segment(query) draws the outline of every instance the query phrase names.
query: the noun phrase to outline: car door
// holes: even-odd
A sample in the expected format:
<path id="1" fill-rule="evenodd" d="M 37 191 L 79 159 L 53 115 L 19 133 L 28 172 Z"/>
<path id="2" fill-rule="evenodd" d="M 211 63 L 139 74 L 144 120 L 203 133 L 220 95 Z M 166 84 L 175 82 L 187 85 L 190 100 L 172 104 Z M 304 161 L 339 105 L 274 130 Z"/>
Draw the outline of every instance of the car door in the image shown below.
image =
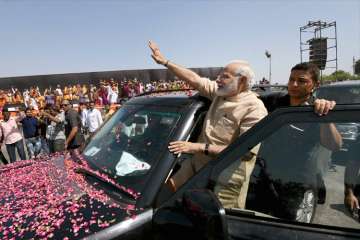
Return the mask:
<path id="1" fill-rule="evenodd" d="M 236 239 L 281 239 L 288 238 L 311 239 L 351 239 L 360 237 L 360 227 L 358 211 L 349 211 L 344 203 L 344 198 L 350 194 L 343 194 L 351 189 L 355 200 L 359 201 L 360 193 L 359 179 L 360 159 L 360 139 L 358 135 L 353 144 L 345 144 L 343 138 L 347 133 L 337 126 L 350 123 L 360 123 L 360 105 L 342 106 L 337 107 L 327 115 L 320 117 L 313 113 L 313 107 L 296 107 L 280 109 L 264 119 L 238 139 L 220 154 L 218 158 L 208 164 L 179 189 L 177 193 L 156 212 L 153 222 L 158 239 L 169 237 L 170 232 L 180 238 L 197 236 L 201 239 L 221 238 Z M 333 152 L 343 150 L 343 145 L 348 147 L 347 154 L 343 155 L 343 161 L 332 161 Z"/>

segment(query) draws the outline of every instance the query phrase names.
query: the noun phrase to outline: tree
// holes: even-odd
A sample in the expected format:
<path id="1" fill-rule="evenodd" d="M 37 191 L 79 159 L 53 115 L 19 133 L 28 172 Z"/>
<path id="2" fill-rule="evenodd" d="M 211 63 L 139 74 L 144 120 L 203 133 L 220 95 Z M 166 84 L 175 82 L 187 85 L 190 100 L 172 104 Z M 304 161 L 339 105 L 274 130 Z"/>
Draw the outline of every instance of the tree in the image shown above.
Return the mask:
<path id="1" fill-rule="evenodd" d="M 353 75 L 348 72 L 342 70 L 338 70 L 329 75 L 323 75 L 322 80 L 326 82 L 342 81 L 347 80 L 355 80 L 359 79 L 359 77 L 355 75 Z"/>

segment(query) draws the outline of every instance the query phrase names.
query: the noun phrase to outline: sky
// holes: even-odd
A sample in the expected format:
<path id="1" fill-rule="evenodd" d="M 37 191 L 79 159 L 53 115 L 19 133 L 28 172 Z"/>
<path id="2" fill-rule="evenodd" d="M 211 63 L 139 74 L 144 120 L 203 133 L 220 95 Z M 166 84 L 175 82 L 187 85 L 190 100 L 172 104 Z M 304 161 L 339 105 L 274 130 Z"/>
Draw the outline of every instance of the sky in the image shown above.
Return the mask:
<path id="1" fill-rule="evenodd" d="M 159 0 L 105 1 L 74 1 L 66 0 L 60 1 L 0 0 L 0 77 L 117 70 L 136 69 L 163 68 L 153 63 L 147 44 L 149 39 L 154 40 L 167 58 L 176 63 L 188 67 L 210 67 L 225 66 L 230 60 L 241 59 L 248 61 L 255 71 L 256 80 L 269 76 L 269 61 L 264 54 L 266 49 L 272 54 L 272 83 L 287 83 L 290 68 L 300 61 L 300 27 L 311 21 L 337 22 L 338 68 L 352 73 L 353 57 L 360 60 L 360 0 L 304 0 L 300 1 L 276 0 L 232 1 L 228 0 L 218 1 L 193 0 L 171 1 Z M 335 51 L 331 50 L 327 59 L 335 59 Z M 334 30 L 323 32 L 327 36 L 334 37 Z M 331 73 L 335 69 L 329 69 L 324 73 Z M 309 58 L 304 54 L 304 62 Z M 308 33 L 304 38 L 311 38 Z"/>

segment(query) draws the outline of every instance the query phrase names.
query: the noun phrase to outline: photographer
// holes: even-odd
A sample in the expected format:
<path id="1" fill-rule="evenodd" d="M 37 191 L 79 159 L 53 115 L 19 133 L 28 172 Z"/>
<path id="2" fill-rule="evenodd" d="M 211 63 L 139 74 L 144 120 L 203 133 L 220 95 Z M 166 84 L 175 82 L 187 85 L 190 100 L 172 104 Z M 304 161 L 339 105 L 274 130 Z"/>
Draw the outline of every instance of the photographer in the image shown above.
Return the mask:
<path id="1" fill-rule="evenodd" d="M 48 140 L 49 147 L 50 153 L 60 152 L 65 150 L 65 141 L 66 139 L 65 134 L 65 130 L 64 126 L 65 118 L 64 112 L 61 112 L 59 107 L 57 106 L 51 106 L 48 113 L 45 111 L 41 113 L 43 117 L 49 121 L 49 123 L 46 130 L 46 137 Z"/>

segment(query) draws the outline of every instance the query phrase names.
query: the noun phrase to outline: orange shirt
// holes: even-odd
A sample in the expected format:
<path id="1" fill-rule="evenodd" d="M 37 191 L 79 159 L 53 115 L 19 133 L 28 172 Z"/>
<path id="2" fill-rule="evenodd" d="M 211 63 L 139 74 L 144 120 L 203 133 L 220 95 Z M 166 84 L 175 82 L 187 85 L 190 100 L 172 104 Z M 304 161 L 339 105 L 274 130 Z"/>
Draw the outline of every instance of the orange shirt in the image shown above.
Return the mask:
<path id="1" fill-rule="evenodd" d="M 6 99 L 3 95 L 1 96 L 0 97 L 0 107 L 3 107 L 6 103 Z"/>
<path id="2" fill-rule="evenodd" d="M 70 94 L 66 94 L 65 96 L 64 94 L 63 100 L 70 100 L 68 101 L 72 100 L 72 98 Z"/>
<path id="3" fill-rule="evenodd" d="M 23 103 L 22 97 L 19 95 L 15 95 L 13 98 L 13 102 L 16 104 Z"/>
<path id="4" fill-rule="evenodd" d="M 37 103 L 39 104 L 39 108 L 44 108 L 45 106 L 45 98 L 42 96 L 38 96 L 36 99 Z"/>

